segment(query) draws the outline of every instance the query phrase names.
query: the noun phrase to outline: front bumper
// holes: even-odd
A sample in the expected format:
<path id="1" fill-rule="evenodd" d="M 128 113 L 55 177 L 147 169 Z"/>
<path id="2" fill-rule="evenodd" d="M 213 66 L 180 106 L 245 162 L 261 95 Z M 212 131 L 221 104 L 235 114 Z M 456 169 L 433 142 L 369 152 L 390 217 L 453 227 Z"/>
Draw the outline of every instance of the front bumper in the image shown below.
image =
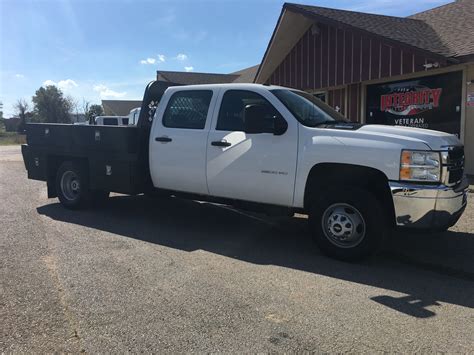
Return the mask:
<path id="1" fill-rule="evenodd" d="M 394 181 L 389 182 L 394 204 L 396 221 L 396 225 L 402 227 L 420 228 L 427 229 L 442 229 L 447 228 L 455 224 L 463 213 L 467 203 L 467 193 L 469 185 L 466 176 L 460 183 L 452 188 L 444 185 L 424 185 Z"/>

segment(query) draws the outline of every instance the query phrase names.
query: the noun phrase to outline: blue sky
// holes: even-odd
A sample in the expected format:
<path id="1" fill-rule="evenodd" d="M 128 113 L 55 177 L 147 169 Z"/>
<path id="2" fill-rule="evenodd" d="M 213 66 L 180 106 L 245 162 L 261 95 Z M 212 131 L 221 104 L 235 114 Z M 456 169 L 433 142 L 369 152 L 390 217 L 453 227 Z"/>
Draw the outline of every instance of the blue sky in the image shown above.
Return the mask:
<path id="1" fill-rule="evenodd" d="M 0 0 L 0 100 L 4 105 L 4 116 L 9 117 L 14 114 L 13 105 L 20 97 L 31 101 L 31 97 L 38 88 L 48 83 L 56 85 L 82 105 L 83 99 L 97 104 L 102 99 L 141 99 L 146 84 L 154 78 L 157 69 L 168 70 L 227 73 L 258 64 L 261 60 L 281 10 L 284 1 L 274 0 L 158 1 L 132 0 Z M 292 0 L 299 3 L 398 16 L 405 16 L 450 2 L 445 0 L 319 0 Z"/>

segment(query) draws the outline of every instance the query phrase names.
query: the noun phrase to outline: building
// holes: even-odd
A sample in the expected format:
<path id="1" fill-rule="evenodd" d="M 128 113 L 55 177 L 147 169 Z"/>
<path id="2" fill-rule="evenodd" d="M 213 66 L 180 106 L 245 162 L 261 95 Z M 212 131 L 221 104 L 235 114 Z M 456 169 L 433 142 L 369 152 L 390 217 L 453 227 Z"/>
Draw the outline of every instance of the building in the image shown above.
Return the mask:
<path id="1" fill-rule="evenodd" d="M 255 78 L 255 82 L 293 87 L 310 92 L 324 100 L 351 120 L 364 123 L 379 123 L 419 127 L 440 130 L 458 135 L 465 145 L 466 171 L 469 175 L 474 173 L 474 0 L 459 0 L 448 4 L 404 18 L 371 14 L 289 3 L 285 3 Z"/>
<path id="2" fill-rule="evenodd" d="M 8 119 L 4 119 L 5 131 L 10 132 L 17 132 L 21 121 L 19 117 L 12 117 Z"/>
<path id="3" fill-rule="evenodd" d="M 209 73 L 188 72 L 170 71 L 157 71 L 157 80 L 168 84 L 171 86 L 176 85 L 210 84 L 231 83 L 236 82 L 245 83 L 249 83 L 253 82 L 259 66 L 255 65 L 256 66 L 249 67 L 236 72 L 227 74 Z"/>
<path id="4" fill-rule="evenodd" d="M 127 116 L 133 108 L 141 107 L 143 101 L 137 100 L 102 100 L 102 106 L 104 111 L 104 115 L 109 116 Z"/>
<path id="5" fill-rule="evenodd" d="M 202 84 L 230 83 L 233 82 L 249 83 L 254 81 L 256 72 L 257 74 L 258 65 L 257 65 L 232 73 L 226 74 L 190 72 L 168 71 L 157 71 L 157 75 L 156 80 L 162 82 L 166 86 Z M 121 116 L 126 116 L 133 108 L 141 107 L 143 101 L 129 100 L 102 100 L 102 106 L 104 111 L 104 115 Z"/>
<path id="6" fill-rule="evenodd" d="M 87 118 L 85 114 L 81 113 L 70 113 L 71 123 L 77 123 L 86 122 L 87 120 Z"/>

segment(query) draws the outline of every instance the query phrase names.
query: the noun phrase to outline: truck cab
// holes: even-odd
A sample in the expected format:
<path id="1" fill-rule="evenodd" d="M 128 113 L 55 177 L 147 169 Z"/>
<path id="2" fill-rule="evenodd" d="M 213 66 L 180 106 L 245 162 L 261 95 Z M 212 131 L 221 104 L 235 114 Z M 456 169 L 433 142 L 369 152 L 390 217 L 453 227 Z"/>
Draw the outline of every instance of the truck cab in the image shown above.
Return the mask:
<path id="1" fill-rule="evenodd" d="M 243 85 L 226 84 L 168 88 L 153 121 L 150 138 L 150 171 L 154 186 L 159 188 L 227 199 L 287 207 L 309 213 L 311 225 L 323 236 L 321 243 L 331 255 L 347 255 L 362 241 L 361 236 L 369 234 L 369 227 L 381 235 L 384 229 L 375 227 L 383 221 L 384 226 L 418 228 L 443 230 L 455 223 L 465 207 L 467 182 L 463 174 L 464 155 L 461 143 L 455 136 L 440 132 L 411 128 L 361 124 L 350 122 L 319 100 L 308 93 L 286 88 L 251 84 Z"/>
<path id="2" fill-rule="evenodd" d="M 444 230 L 455 224 L 464 211 L 467 201 L 467 180 L 464 175 L 464 154 L 462 144 L 455 136 L 441 132 L 412 128 L 352 123 L 309 93 L 282 87 L 253 84 L 216 84 L 161 88 L 158 95 L 150 95 L 153 84 L 146 90 L 136 130 L 119 137 L 134 137 L 127 163 L 112 160 L 112 153 L 91 156 L 90 149 L 83 149 L 70 157 L 61 158 L 57 169 L 46 173 L 45 179 L 66 207 L 77 208 L 95 191 L 113 191 L 130 193 L 153 192 L 233 205 L 238 207 L 308 214 L 311 234 L 324 253 L 343 260 L 353 260 L 372 254 L 381 244 L 385 236 L 395 228 L 411 228 Z M 24 147 L 25 164 L 31 167 L 34 147 Z M 57 148 L 48 147 L 42 154 L 58 154 Z M 78 194 L 64 195 L 72 190 L 73 184 L 80 187 Z M 78 154 L 83 156 L 80 165 L 74 162 Z M 113 129 L 98 134 L 111 135 Z"/>

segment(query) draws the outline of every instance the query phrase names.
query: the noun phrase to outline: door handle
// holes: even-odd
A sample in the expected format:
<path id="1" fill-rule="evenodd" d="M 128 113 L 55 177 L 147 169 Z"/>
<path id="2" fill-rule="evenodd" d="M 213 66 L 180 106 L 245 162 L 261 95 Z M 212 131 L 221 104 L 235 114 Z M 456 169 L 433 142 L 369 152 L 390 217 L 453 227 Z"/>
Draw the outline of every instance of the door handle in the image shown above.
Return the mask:
<path id="1" fill-rule="evenodd" d="M 231 146 L 231 143 L 224 141 L 214 141 L 210 143 L 212 144 L 210 145 L 214 146 L 223 147 L 227 147 Z"/>
<path id="2" fill-rule="evenodd" d="M 171 142 L 172 140 L 171 138 L 167 137 L 157 137 L 156 136 L 155 141 L 160 142 L 165 142 L 163 143 Z"/>

